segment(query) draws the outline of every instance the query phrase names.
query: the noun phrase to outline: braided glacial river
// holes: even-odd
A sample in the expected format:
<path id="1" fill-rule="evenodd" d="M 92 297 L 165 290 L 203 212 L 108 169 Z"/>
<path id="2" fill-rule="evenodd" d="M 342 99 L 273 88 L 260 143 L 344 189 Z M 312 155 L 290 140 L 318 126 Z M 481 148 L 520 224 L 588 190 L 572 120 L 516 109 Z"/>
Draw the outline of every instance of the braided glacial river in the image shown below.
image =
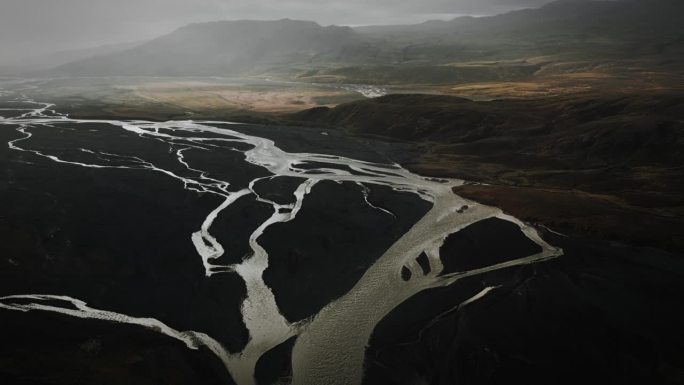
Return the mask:
<path id="1" fill-rule="evenodd" d="M 168 319 L 137 317 L 90 306 L 85 300 L 58 293 L 17 293 L 0 297 L 0 309 L 22 312 L 50 312 L 66 316 L 140 326 L 182 342 L 190 349 L 208 348 L 223 364 L 238 385 L 255 384 L 255 366 L 263 355 L 286 341 L 293 339 L 291 383 L 298 385 L 343 384 L 361 384 L 364 374 L 365 351 L 375 327 L 395 308 L 417 294 L 430 289 L 449 286 L 462 279 L 512 267 L 537 263 L 560 256 L 563 251 L 546 243 L 533 228 L 497 209 L 460 198 L 451 190 L 464 182 L 457 180 L 437 180 L 416 175 L 395 164 L 380 164 L 337 155 L 285 152 L 272 140 L 231 129 L 230 123 L 203 121 L 170 121 L 166 122 L 72 119 L 53 110 L 53 105 L 16 97 L 17 107 L 11 115 L 0 112 L 0 128 L 15 131 L 15 137 L 6 144 L 11 151 L 51 162 L 57 167 L 99 170 L 133 170 L 159 174 L 176 181 L 187 191 L 218 197 L 222 203 L 206 214 L 205 220 L 183 241 L 193 243 L 196 261 L 203 266 L 206 281 L 227 274 L 238 275 L 244 282 L 247 294 L 241 301 L 241 316 L 250 338 L 241 352 L 230 352 L 220 340 L 206 333 L 179 329 Z M 368 199 L 367 188 L 382 186 L 398 192 L 409 193 L 431 205 L 429 211 L 375 260 L 348 292 L 324 306 L 317 314 L 297 322 L 288 321 L 279 307 L 273 289 L 264 281 L 264 274 L 273 255 L 260 243 L 263 234 L 275 225 L 295 221 L 314 188 L 324 181 L 363 187 L 365 203 L 371 208 L 391 217 L 395 213 Z M 445 273 L 440 249 L 447 237 L 471 225 L 494 217 L 518 226 L 525 236 L 541 248 L 539 253 L 470 270 Z M 167 147 L 177 164 L 173 167 L 157 164 L 141 153 L 134 155 L 108 152 L 82 141 L 74 148 L 58 151 L 30 145 L 45 129 L 78 131 L 83 124 L 106 125 L 143 140 L 153 140 Z M 239 263 L 221 264 L 222 257 L 231 253 L 213 231 L 214 223 L 221 214 L 248 196 L 271 208 L 271 214 L 252 231 L 248 241 L 250 251 Z M 260 176 L 242 187 L 207 171 L 187 156 L 189 151 L 211 152 L 219 148 L 241 154 L 247 164 L 263 169 L 269 176 Z M 269 198 L 257 186 L 265 180 L 277 177 L 294 178 L 299 182 L 288 203 Z M 472 303 L 495 291 L 497 287 L 487 287 L 464 303 Z M 416 263 L 420 255 L 427 255 L 430 267 L 428 274 Z"/>

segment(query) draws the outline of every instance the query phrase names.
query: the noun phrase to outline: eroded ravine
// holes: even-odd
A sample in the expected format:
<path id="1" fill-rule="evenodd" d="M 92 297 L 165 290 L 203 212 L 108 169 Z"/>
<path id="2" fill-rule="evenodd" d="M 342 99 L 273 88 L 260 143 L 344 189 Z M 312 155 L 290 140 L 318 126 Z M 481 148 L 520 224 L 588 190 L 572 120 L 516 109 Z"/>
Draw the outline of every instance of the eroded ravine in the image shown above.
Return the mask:
<path id="1" fill-rule="evenodd" d="M 223 361 L 235 381 L 240 385 L 254 385 L 254 371 L 257 362 L 262 355 L 292 337 L 297 337 L 293 353 L 293 384 L 359 384 L 362 380 L 365 348 L 376 325 L 398 305 L 420 292 L 432 288 L 449 285 L 462 278 L 512 266 L 535 263 L 560 255 L 561 251 L 545 243 L 533 229 L 496 209 L 465 200 L 452 193 L 452 188 L 463 182 L 453 180 L 434 180 L 416 175 L 396 165 L 381 165 L 339 156 L 304 153 L 289 153 L 281 149 L 271 140 L 227 129 L 225 122 L 204 122 L 182 121 L 160 122 L 71 119 L 56 112 L 53 105 L 23 99 L 22 103 L 34 103 L 36 107 L 15 118 L 0 119 L 0 126 L 15 126 L 23 136 L 8 143 L 11 150 L 27 152 L 67 166 L 144 170 L 161 173 L 182 183 L 186 190 L 216 195 L 222 199 L 221 204 L 208 214 L 200 228 L 188 237 L 195 247 L 208 279 L 217 274 L 236 273 L 244 280 L 248 292 L 241 307 L 242 317 L 249 334 L 249 341 L 241 353 L 231 354 L 215 339 L 203 333 L 178 331 L 156 319 L 137 318 L 93 308 L 78 299 L 56 295 L 19 294 L 0 298 L 0 308 L 19 311 L 48 311 L 70 316 L 137 325 L 151 329 L 183 342 L 192 350 L 205 345 Z M 264 281 L 263 274 L 269 264 L 269 253 L 259 242 L 260 237 L 273 225 L 294 220 L 315 184 L 322 181 L 349 182 L 361 185 L 366 204 L 393 217 L 392 212 L 372 204 L 368 199 L 367 185 L 379 185 L 414 194 L 432 204 L 432 209 L 382 255 L 347 294 L 329 304 L 311 319 L 294 324 L 287 321 L 278 308 L 273 292 Z M 186 172 L 169 170 L 145 160 L 143 155 L 129 156 L 106 153 L 86 148 L 79 150 L 94 157 L 94 162 L 74 161 L 32 149 L 24 144 L 32 138 L 31 127 L 58 127 L 79 123 L 100 123 L 115 126 L 146 139 L 158 140 L 169 146 Z M 539 254 L 471 271 L 444 275 L 438 250 L 448 236 L 472 224 L 493 217 L 516 223 L 527 237 L 543 248 Z M 260 196 L 255 189 L 256 179 L 245 188 L 235 187 L 191 163 L 183 153 L 190 148 L 211 151 L 216 142 L 249 145 L 244 154 L 246 162 L 264 168 L 274 177 L 295 177 L 302 180 L 288 205 L 277 203 Z M 226 251 L 212 232 L 213 221 L 224 211 L 248 195 L 271 207 L 272 213 L 249 237 L 250 255 L 237 264 L 223 265 L 218 262 Z M 419 274 L 414 260 L 425 251 L 431 265 L 430 274 Z M 403 280 L 400 273 L 405 266 L 413 272 L 411 279 Z M 488 290 L 466 301 L 474 301 L 488 294 Z M 326 165 L 312 168 L 303 165 Z"/>

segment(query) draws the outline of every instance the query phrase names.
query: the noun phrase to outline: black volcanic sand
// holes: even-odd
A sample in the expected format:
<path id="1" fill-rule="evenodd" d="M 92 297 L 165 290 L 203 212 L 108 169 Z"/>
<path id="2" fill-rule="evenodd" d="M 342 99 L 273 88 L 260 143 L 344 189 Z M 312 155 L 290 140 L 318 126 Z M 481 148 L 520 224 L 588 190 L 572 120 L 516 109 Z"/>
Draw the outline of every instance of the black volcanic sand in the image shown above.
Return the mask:
<path id="1" fill-rule="evenodd" d="M 333 299 L 338 298 L 348 292 L 375 261 L 429 210 L 431 204 L 418 198 L 414 194 L 397 192 L 387 187 L 372 187 L 370 201 L 375 205 L 392 211 L 398 218 L 366 205 L 359 185 L 349 183 L 321 182 L 315 186 L 305 201 L 301 211 L 292 222 L 272 225 L 259 240 L 270 255 L 269 266 L 264 275 L 265 282 L 272 288 L 283 315 L 290 321 L 298 321 L 313 315 Z"/>
<path id="2" fill-rule="evenodd" d="M 0 110 L 0 117 L 8 118 L 18 118 L 18 117 L 27 113 L 31 111 L 29 110 Z"/>
<path id="3" fill-rule="evenodd" d="M 139 327 L 126 325 L 117 325 L 101 321 L 87 320 L 46 313 L 24 313 L 0 310 L 0 329 L 2 333 L 0 348 L 0 383 L 10 385 L 78 385 L 95 384 L 108 385 L 129 384 L 133 385 L 170 384 L 224 385 L 233 383 L 219 359 L 206 349 L 190 350 L 183 343 Z"/>
<path id="4" fill-rule="evenodd" d="M 342 104 L 334 108 L 315 108 L 291 115 L 292 120 L 333 127 L 351 134 L 406 141 L 416 147 L 397 162 L 420 175 L 454 178 L 485 183 L 495 186 L 463 186 L 456 189 L 457 195 L 499 207 L 519 217 L 557 229 L 558 224 L 592 237 L 666 249 L 677 252 L 684 251 L 684 239 L 681 235 L 684 180 L 684 96 L 680 91 L 663 89 L 657 92 L 632 90 L 626 93 L 594 92 L 563 96 L 518 98 L 476 101 L 445 95 L 394 95 Z M 632 226 L 636 222 L 646 222 L 641 226 Z"/>
<path id="5" fill-rule="evenodd" d="M 92 307 L 139 317 L 154 317 L 178 330 L 192 330 L 206 332 L 221 341 L 232 351 L 240 351 L 247 341 L 247 333 L 240 316 L 241 299 L 246 293 L 243 281 L 236 274 L 226 274 L 209 279 L 205 277 L 202 262 L 190 240 L 190 235 L 199 229 L 207 214 L 220 204 L 221 200 L 214 196 L 198 194 L 184 190 L 181 183 L 161 173 L 142 170 L 103 170 L 56 163 L 29 153 L 11 151 L 5 146 L 0 149 L 0 161 L 4 175 L 0 189 L 0 200 L 10 202 L 0 218 L 0 256 L 0 295 L 29 294 L 45 294 L 66 295 L 86 301 Z M 156 150 L 148 145 L 160 141 L 128 140 L 126 134 L 116 130 L 100 130 L 94 144 L 112 152 L 121 148 L 159 158 L 162 164 L 161 149 Z M 68 144 L 76 135 L 39 135 L 21 144 L 38 148 L 63 147 L 67 153 Z M 0 130 L 0 140 L 6 142 L 21 135 L 7 127 Z"/>
<path id="6" fill-rule="evenodd" d="M 287 383 L 291 380 L 292 370 L 292 364 L 291 357 L 296 338 L 294 337 L 279 345 L 262 356 L 257 363 L 255 373 L 257 384 L 262 385 L 269 385 Z"/>
<path id="7" fill-rule="evenodd" d="M 305 180 L 304 178 L 286 177 L 281 176 L 277 177 L 269 178 L 260 181 L 255 184 L 254 189 L 259 195 L 261 198 L 269 200 L 282 205 L 292 204 L 296 201 L 294 193 L 297 189 Z"/>
<path id="8" fill-rule="evenodd" d="M 37 104 L 25 102 L 6 100 L 9 98 L 0 98 L 0 108 L 6 109 L 29 110 L 33 110 L 39 107 L 42 107 L 42 104 Z"/>
<path id="9" fill-rule="evenodd" d="M 304 127 L 284 126 L 269 126 L 242 124 L 233 125 L 217 126 L 248 134 L 270 139 L 275 141 L 279 148 L 289 153 L 311 153 L 343 156 L 364 161 L 383 164 L 399 162 L 416 151 L 412 146 L 399 143 L 391 143 L 357 138 L 335 130 L 324 130 Z"/>
<path id="10" fill-rule="evenodd" d="M 159 128 L 158 131 L 163 134 L 171 135 L 177 137 L 190 138 L 194 138 L 201 137 L 199 138 L 220 139 L 234 139 L 238 140 L 240 139 L 234 136 L 202 131 L 196 131 L 161 128 Z"/>
<path id="11" fill-rule="evenodd" d="M 440 253 L 444 268 L 443 274 L 447 274 L 490 266 L 511 260 L 526 257 L 541 252 L 542 248 L 525 236 L 517 225 L 510 222 L 495 218 L 490 218 L 469 226 L 462 230 L 449 236 L 442 247 Z"/>
<path id="12" fill-rule="evenodd" d="M 265 177 L 273 175 L 264 168 L 246 162 L 244 154 L 240 152 L 223 150 L 219 151 L 208 151 L 195 149 L 191 149 L 183 152 L 185 161 L 189 163 L 191 167 L 199 168 L 207 172 L 206 176 L 231 183 L 230 190 L 235 191 L 246 188 L 253 179 L 260 177 Z"/>
<path id="13" fill-rule="evenodd" d="M 212 139 L 203 141 L 203 144 L 208 145 L 214 146 L 215 148 L 230 149 L 236 151 L 247 151 L 252 149 L 255 147 L 252 145 L 247 143 L 235 142 L 229 142 Z M 187 141 L 181 140 L 177 140 L 177 143 L 181 144 L 185 143 L 190 144 L 192 143 Z"/>
<path id="14" fill-rule="evenodd" d="M 87 123 L 75 124 L 55 124 L 54 126 L 36 125 L 30 127 L 25 130 L 32 134 L 33 138 L 16 143 L 19 147 L 30 150 L 35 150 L 59 157 L 67 161 L 104 165 L 120 165 L 133 166 L 132 161 L 121 158 L 102 157 L 79 150 L 84 149 L 96 152 L 104 152 L 111 153 L 126 157 L 140 156 L 158 167 L 167 169 L 181 176 L 188 175 L 194 175 L 198 173 L 189 171 L 177 161 L 175 151 L 171 152 L 169 145 L 151 138 L 141 138 L 136 134 L 108 124 Z"/>
<path id="15" fill-rule="evenodd" d="M 214 223 L 211 229 L 211 233 L 224 248 L 225 254 L 213 262 L 220 265 L 228 265 L 240 263 L 244 258 L 253 252 L 249 244 L 249 238 L 260 225 L 273 215 L 273 210 L 271 206 L 265 203 L 257 202 L 255 196 L 246 196 L 241 198 L 219 214 Z"/>
<path id="16" fill-rule="evenodd" d="M 224 274 L 206 278 L 201 261 L 189 236 L 200 228 L 207 215 L 222 203 L 223 197 L 183 190 L 183 183 L 160 172 L 145 170 L 96 169 L 58 163 L 28 152 L 11 151 L 6 147 L 0 150 L 0 162 L 5 175 L 0 182 L 0 199 L 11 204 L 0 217 L 0 295 L 39 294 L 67 295 L 86 302 L 91 307 L 138 317 L 153 317 L 176 329 L 202 331 L 222 342 L 232 352 L 240 351 L 247 341 L 247 332 L 241 320 L 240 305 L 246 293 L 243 281 L 236 274 Z M 265 276 L 286 316 L 294 321 L 310 316 L 333 299 L 349 291 L 366 269 L 431 207 L 413 194 L 396 192 L 386 187 L 371 187 L 368 200 L 395 213 L 399 219 L 365 204 L 361 187 L 352 183 L 322 182 L 314 188 L 295 222 L 272 226 L 260 240 L 271 255 L 271 265 Z M 80 320 L 44 312 L 20 313 L 3 311 L 0 321 L 6 330 L 18 330 L 14 337 L 3 340 L 1 361 L 36 353 L 21 365 L 3 362 L 3 374 L 12 383 L 80 383 L 107 371 L 113 383 L 230 383 L 216 359 L 206 359 L 207 351 L 192 352 L 175 340 L 136 326 L 118 325 L 100 321 Z M 135 162 L 122 157 L 86 153 L 79 148 L 131 157 L 138 156 L 180 176 L 199 176 L 178 163 L 175 152 L 190 144 L 180 138 L 171 145 L 152 138 L 145 138 L 108 124 L 86 123 L 29 127 L 32 138 L 17 142 L 18 146 L 77 162 L 131 167 Z M 228 251 L 219 263 L 237 263 L 249 253 L 248 237 L 273 209 L 251 197 L 243 197 L 217 217 L 211 232 Z M 208 176 L 229 180 L 233 191 L 243 188 L 254 178 L 269 176 L 267 171 L 244 162 L 244 155 L 229 148 L 249 149 L 249 145 L 211 141 L 212 150 L 187 149 L 183 154 L 192 167 L 209 171 Z M 291 151 L 315 150 L 319 140 L 334 143 L 337 139 L 323 136 L 313 141 L 306 139 L 313 130 L 284 131 L 280 128 L 243 126 L 250 134 L 268 134 L 280 144 L 281 135 Z M 259 363 L 258 377 L 262 383 L 288 375 L 291 343 L 270 351 Z M 303 178 L 266 178 L 255 185 L 260 194 L 281 203 L 294 203 L 294 191 Z M 341 152 L 355 158 L 354 147 L 359 148 L 361 158 L 382 162 L 382 156 L 371 156 L 372 149 L 353 139 L 340 142 Z M 77 352 L 83 344 L 116 350 L 93 361 Z M 2 126 L 0 141 L 4 142 L 23 137 L 14 127 Z M 43 338 L 43 331 L 58 328 L 62 343 Z M 329 154 L 337 153 L 329 143 Z"/>
<path id="17" fill-rule="evenodd" d="M 346 165 L 340 165 L 327 163 L 317 162 L 307 162 L 305 163 L 301 163 L 296 165 L 295 167 L 302 170 L 325 169 L 333 169 L 345 171 L 352 175 L 369 176 L 373 176 L 373 174 L 361 172 L 354 170 L 350 167 Z"/>
<path id="18" fill-rule="evenodd" d="M 377 328 L 367 352 L 366 384 L 518 384 L 576 384 L 580 383 L 667 384 L 681 383 L 684 378 L 680 369 L 684 363 L 681 347 L 684 343 L 684 313 L 680 311 L 684 285 L 684 264 L 681 256 L 653 249 L 630 247 L 610 242 L 576 238 L 570 239 L 546 233 L 545 238 L 565 250 L 566 255 L 550 262 L 491 273 L 461 281 L 449 288 L 434 290 L 415 297 L 393 311 Z M 494 284 L 503 285 L 484 298 L 458 311 L 452 307 L 477 289 Z M 440 314 L 439 321 L 430 322 Z"/>

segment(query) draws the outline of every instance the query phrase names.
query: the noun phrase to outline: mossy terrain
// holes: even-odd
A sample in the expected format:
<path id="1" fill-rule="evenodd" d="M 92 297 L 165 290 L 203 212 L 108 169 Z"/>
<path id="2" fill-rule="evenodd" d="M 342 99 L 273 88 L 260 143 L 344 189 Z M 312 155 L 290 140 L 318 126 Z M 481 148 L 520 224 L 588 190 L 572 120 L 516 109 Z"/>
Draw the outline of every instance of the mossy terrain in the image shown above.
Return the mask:
<path id="1" fill-rule="evenodd" d="M 455 97 L 428 95 L 393 95 L 372 100 L 344 104 L 334 108 L 318 108 L 291 115 L 292 120 L 340 128 L 356 135 L 413 143 L 417 152 L 403 164 L 423 175 L 460 178 L 470 181 L 496 185 L 484 187 L 465 186 L 456 192 L 472 199 L 499 206 L 528 220 L 539 221 L 563 230 L 586 232 L 663 247 L 683 249 L 684 242 L 679 231 L 682 227 L 684 176 L 684 94 L 661 93 L 648 95 L 572 97 L 477 102 Z"/>

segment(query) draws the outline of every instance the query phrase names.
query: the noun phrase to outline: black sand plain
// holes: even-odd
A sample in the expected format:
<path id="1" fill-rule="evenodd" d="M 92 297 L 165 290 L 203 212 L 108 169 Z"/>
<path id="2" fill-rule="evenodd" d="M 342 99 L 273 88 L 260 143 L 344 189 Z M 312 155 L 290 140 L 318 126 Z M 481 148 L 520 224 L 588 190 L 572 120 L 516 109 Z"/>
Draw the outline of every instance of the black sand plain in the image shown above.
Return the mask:
<path id="1" fill-rule="evenodd" d="M 450 287 L 421 293 L 396 309 L 377 327 L 367 352 L 367 384 L 453 384 L 605 382 L 671 384 L 682 383 L 682 317 L 678 309 L 684 291 L 682 257 L 667 251 L 578 236 L 567 238 L 543 230 L 544 239 L 565 250 L 566 255 L 551 262 L 496 272 L 463 280 Z M 0 216 L 0 296 L 20 294 L 63 294 L 86 301 L 90 306 L 134 316 L 157 318 L 177 329 L 203 331 L 222 341 L 231 352 L 239 352 L 247 341 L 247 332 L 240 318 L 240 304 L 245 294 L 244 282 L 234 273 L 207 278 L 190 238 L 208 214 L 221 203 L 220 197 L 184 190 L 181 182 L 149 170 L 101 170 L 56 163 L 36 155 L 0 146 L 0 160 L 4 174 L 0 184 L 0 198 L 6 204 Z M 395 213 L 396 219 L 364 204 L 360 186 L 327 182 L 316 185 L 296 220 L 271 227 L 260 240 L 272 257 L 265 278 L 285 316 L 293 322 L 312 316 L 328 302 L 346 293 L 365 270 L 430 207 L 426 201 L 382 187 L 372 188 L 368 200 Z M 191 351 L 179 342 L 142 328 L 36 312 L 26 314 L 0 310 L 0 381 L 10 384 L 206 384 L 233 383 L 218 360 L 205 350 Z M 186 172 L 166 143 L 140 137 L 106 124 L 87 123 L 61 127 L 36 126 L 28 129 L 35 137 L 17 144 L 79 162 L 102 161 L 78 148 L 138 156 L 181 175 Z M 403 144 L 353 138 L 339 132 L 317 129 L 233 124 L 228 128 L 274 139 L 284 150 L 342 155 L 374 162 L 399 162 L 411 150 Z M 448 272 L 500 262 L 503 250 L 510 259 L 536 251 L 516 228 L 492 219 L 473 226 L 447 240 L 442 253 Z M 212 231 L 229 252 L 221 262 L 236 263 L 248 253 L 247 237 L 270 213 L 270 208 L 247 196 L 218 216 Z M 236 190 L 268 172 L 245 163 L 239 152 L 223 148 L 213 153 L 189 150 L 186 158 L 213 176 L 230 181 Z M 289 375 L 291 340 L 264 355 L 256 367 L 259 384 L 270 384 Z M 257 189 L 267 197 L 286 203 L 300 179 L 278 178 L 264 181 Z M 499 287 L 480 301 L 457 310 L 457 305 L 490 285 Z M 23 135 L 7 124 L 0 131 L 0 142 L 8 142 Z M 179 139 L 176 150 L 185 144 Z"/>
<path id="2" fill-rule="evenodd" d="M 37 294 L 65 295 L 84 301 L 91 307 L 138 317 L 153 317 L 176 329 L 205 332 L 223 343 L 232 352 L 240 352 L 249 338 L 240 315 L 240 305 L 246 293 L 243 281 L 235 273 L 207 277 L 189 237 L 222 201 L 222 197 L 185 190 L 182 182 L 157 171 L 137 169 L 98 169 L 54 162 L 44 157 L 2 146 L 3 181 L 0 190 L 6 208 L 0 219 L 2 230 L 0 295 Z M 269 228 L 260 241 L 271 254 L 271 266 L 264 275 L 285 315 L 293 321 L 304 319 L 350 289 L 368 267 L 430 207 L 428 203 L 408 194 L 381 187 L 370 189 L 369 200 L 393 211 L 397 218 L 366 206 L 359 185 L 322 182 L 313 189 L 296 221 Z M 140 327 L 85 320 L 41 312 L 21 313 L 2 310 L 1 327 L 9 333 L 3 338 L 0 377 L 7 383 L 232 383 L 219 361 L 204 349 L 193 352 L 178 342 Z M 175 151 L 189 145 L 181 138 L 173 145 L 136 135 L 106 123 L 33 125 L 25 130 L 34 136 L 16 145 L 74 162 L 136 166 L 129 157 L 139 156 L 156 166 L 183 176 L 192 174 L 177 162 Z M 248 236 L 273 213 L 271 208 L 248 195 L 220 214 L 211 230 L 228 251 L 218 263 L 237 263 L 249 254 Z M 232 144 L 211 152 L 188 149 L 183 156 L 194 167 L 208 171 L 207 176 L 229 181 L 233 190 L 244 189 L 251 180 L 271 175 L 263 169 L 248 164 Z M 272 131 L 275 138 L 283 135 L 289 151 L 312 151 L 319 143 L 301 139 L 312 134 L 312 130 L 242 126 L 241 131 Z M 294 190 L 302 178 L 273 178 L 258 183 L 259 193 L 283 203 L 294 203 Z M 333 141 L 346 156 L 354 156 L 354 145 L 359 149 L 359 157 L 379 162 L 385 159 L 356 140 Z M 258 378 L 281 377 L 282 368 L 268 361 L 272 355 L 283 356 L 281 347 L 261 360 Z M 24 136 L 16 126 L 4 125 L 0 140 L 6 143 Z M 80 149 L 119 155 L 98 156 Z"/>

